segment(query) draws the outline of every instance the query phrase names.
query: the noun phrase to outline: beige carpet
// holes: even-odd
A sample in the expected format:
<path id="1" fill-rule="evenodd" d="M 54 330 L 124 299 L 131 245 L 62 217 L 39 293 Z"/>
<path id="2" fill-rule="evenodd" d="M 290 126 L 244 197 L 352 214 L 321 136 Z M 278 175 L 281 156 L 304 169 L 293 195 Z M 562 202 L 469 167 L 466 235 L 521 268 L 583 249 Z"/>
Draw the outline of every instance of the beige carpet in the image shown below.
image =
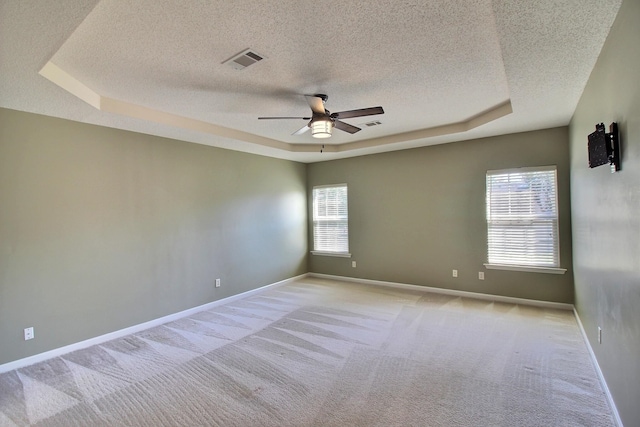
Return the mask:
<path id="1" fill-rule="evenodd" d="M 155 328 L 0 375 L 0 426 L 450 426 L 614 426 L 614 421 L 572 312 L 484 301 L 411 291 L 309 278 L 258 294 Z"/>

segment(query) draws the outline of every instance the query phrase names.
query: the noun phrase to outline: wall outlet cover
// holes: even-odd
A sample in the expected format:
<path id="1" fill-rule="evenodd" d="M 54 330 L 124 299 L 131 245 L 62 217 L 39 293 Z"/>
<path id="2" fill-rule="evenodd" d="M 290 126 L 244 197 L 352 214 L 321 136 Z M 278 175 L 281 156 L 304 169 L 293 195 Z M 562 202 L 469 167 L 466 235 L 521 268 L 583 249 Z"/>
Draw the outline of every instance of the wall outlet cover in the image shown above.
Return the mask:
<path id="1" fill-rule="evenodd" d="M 24 340 L 30 340 L 34 338 L 34 327 L 24 328 Z"/>

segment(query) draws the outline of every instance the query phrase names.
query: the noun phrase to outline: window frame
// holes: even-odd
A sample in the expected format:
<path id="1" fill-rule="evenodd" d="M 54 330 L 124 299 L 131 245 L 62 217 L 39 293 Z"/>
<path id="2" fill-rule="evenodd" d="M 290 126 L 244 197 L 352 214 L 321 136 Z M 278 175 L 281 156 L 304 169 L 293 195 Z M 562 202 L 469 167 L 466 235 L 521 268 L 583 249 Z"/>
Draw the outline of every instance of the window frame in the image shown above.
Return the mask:
<path id="1" fill-rule="evenodd" d="M 547 166 L 514 168 L 497 170 L 487 170 L 485 177 L 485 205 L 486 234 L 487 262 L 483 265 L 488 269 L 533 272 L 557 274 L 564 274 L 567 270 L 560 267 L 560 234 L 558 192 L 557 165 L 549 165 Z M 503 175 L 535 173 L 538 172 L 553 172 L 555 218 L 554 216 L 550 219 L 556 223 L 551 225 L 555 232 L 553 238 L 554 252 L 556 255 L 556 263 L 552 265 L 544 264 L 520 264 L 516 262 L 510 263 L 499 263 L 490 261 L 491 243 L 491 219 L 492 213 L 491 208 L 490 177 L 494 176 Z M 523 229 L 530 227 L 535 228 L 536 225 L 549 221 L 549 217 L 544 215 L 532 216 L 530 212 L 526 219 L 521 215 L 515 215 L 510 219 L 495 220 L 493 222 L 511 225 L 511 226 L 521 224 Z M 511 205 L 509 200 L 509 210 L 511 210 Z"/>
<path id="2" fill-rule="evenodd" d="M 348 193 L 348 184 L 344 183 L 339 184 L 334 184 L 313 186 L 312 189 L 311 205 L 312 211 L 312 220 L 313 250 L 310 252 L 314 255 L 318 255 L 340 257 L 351 257 L 351 253 L 349 251 L 349 232 Z M 345 202 L 346 206 L 346 214 L 344 218 L 328 217 L 317 217 L 316 192 L 325 189 L 333 189 L 335 188 L 345 188 L 346 192 L 346 198 Z M 317 249 L 316 225 L 322 222 L 326 223 L 333 222 L 338 222 L 346 226 L 346 250 L 332 250 L 325 248 Z"/>

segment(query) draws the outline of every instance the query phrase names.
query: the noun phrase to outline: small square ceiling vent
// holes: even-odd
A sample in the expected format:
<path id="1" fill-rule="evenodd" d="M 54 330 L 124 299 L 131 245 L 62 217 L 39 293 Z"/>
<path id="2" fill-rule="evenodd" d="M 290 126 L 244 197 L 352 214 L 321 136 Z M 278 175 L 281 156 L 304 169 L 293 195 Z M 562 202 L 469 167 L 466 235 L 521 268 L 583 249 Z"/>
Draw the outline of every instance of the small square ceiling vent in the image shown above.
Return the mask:
<path id="1" fill-rule="evenodd" d="M 364 123 L 365 126 L 370 127 L 380 125 L 382 124 L 381 121 L 375 120 L 377 121 L 375 121 Z"/>
<path id="2" fill-rule="evenodd" d="M 262 60 L 264 57 L 251 49 L 246 49 L 237 55 L 222 63 L 227 64 L 233 68 L 237 70 L 241 70 Z"/>

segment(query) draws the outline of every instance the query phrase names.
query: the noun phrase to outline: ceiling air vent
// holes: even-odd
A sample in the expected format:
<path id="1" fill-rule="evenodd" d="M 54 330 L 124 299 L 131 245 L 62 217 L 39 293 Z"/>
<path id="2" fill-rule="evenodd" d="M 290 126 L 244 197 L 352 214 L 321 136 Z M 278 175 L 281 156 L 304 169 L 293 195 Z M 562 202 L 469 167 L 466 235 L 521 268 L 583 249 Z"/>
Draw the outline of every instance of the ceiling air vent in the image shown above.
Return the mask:
<path id="1" fill-rule="evenodd" d="M 237 70 L 241 70 L 257 62 L 262 60 L 264 57 L 258 54 L 254 51 L 250 49 L 246 49 L 239 54 L 222 63 L 227 64 L 233 68 Z"/>
<path id="2" fill-rule="evenodd" d="M 364 123 L 364 126 L 370 127 L 379 125 L 383 124 L 379 121 L 371 121 L 373 122 Z"/>

